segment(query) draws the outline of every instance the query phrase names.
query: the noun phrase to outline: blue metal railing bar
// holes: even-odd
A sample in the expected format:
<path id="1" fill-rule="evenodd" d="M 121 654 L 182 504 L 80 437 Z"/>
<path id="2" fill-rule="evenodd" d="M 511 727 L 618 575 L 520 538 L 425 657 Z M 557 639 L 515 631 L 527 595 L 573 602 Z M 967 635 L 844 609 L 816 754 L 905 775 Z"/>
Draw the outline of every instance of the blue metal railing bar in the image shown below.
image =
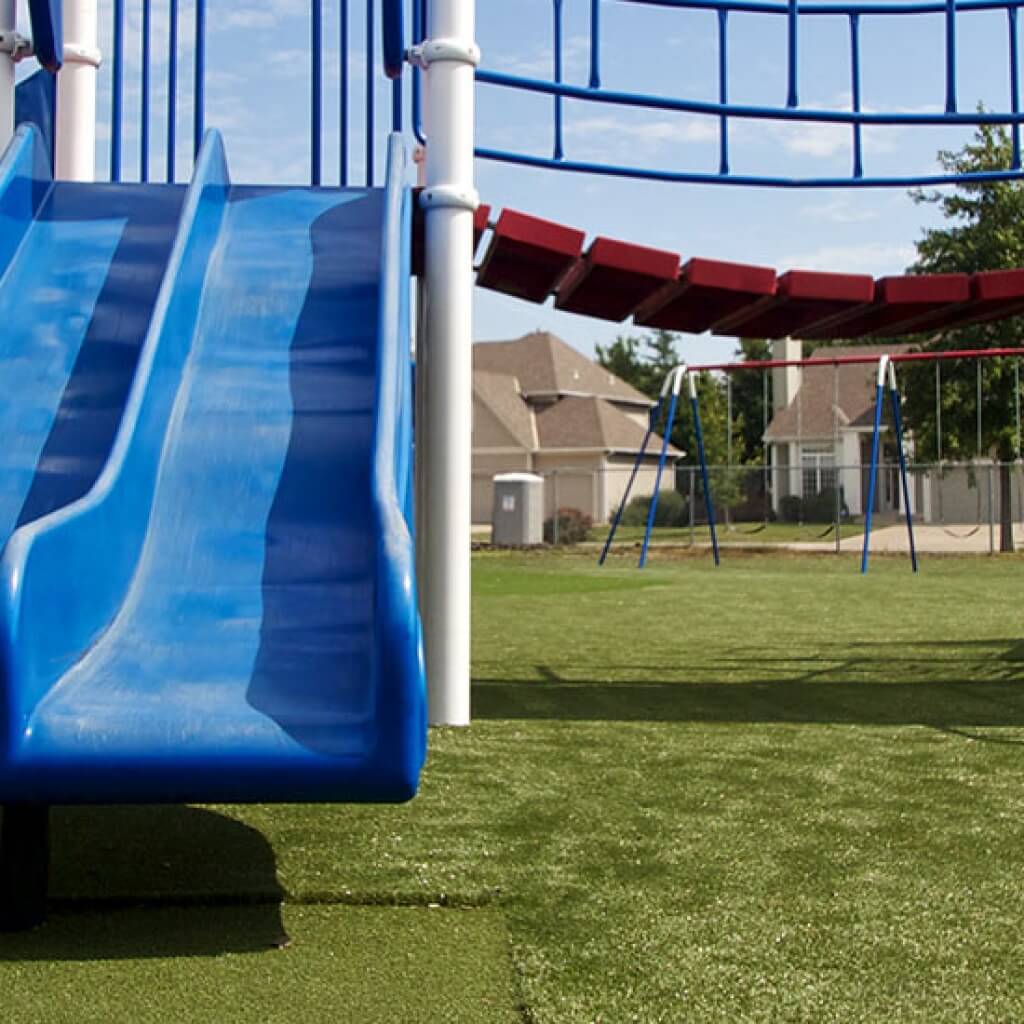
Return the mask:
<path id="1" fill-rule="evenodd" d="M 590 89 L 599 89 L 601 81 L 600 64 L 600 30 L 601 22 L 600 13 L 601 9 L 600 4 L 602 0 L 591 0 L 590 25 L 590 64 L 589 85 Z"/>
<path id="2" fill-rule="evenodd" d="M 1012 113 L 1019 113 L 1020 108 L 1019 83 L 1020 79 L 1019 60 L 1019 48 L 1017 26 L 1017 9 L 1011 6 L 1007 11 L 1008 23 L 1009 49 L 1010 99 Z M 1012 146 L 1012 168 L 1021 169 L 1021 159 L 1020 128 L 1015 124 L 1012 128 L 1011 140 Z"/>
<path id="3" fill-rule="evenodd" d="M 195 22 L 194 51 L 195 55 L 194 80 L 193 159 L 197 158 L 201 148 L 205 131 L 206 31 L 206 0 L 195 0 Z"/>
<path id="4" fill-rule="evenodd" d="M 405 52 L 404 25 L 404 0 L 382 0 L 382 34 L 384 71 L 388 78 L 397 79 L 401 77 L 404 65 Z"/>
<path id="5" fill-rule="evenodd" d="M 940 174 L 864 177 L 858 180 L 840 176 L 803 178 L 731 173 L 727 176 L 714 172 L 695 172 L 619 166 L 567 159 L 556 161 L 550 158 L 518 153 L 487 147 L 476 147 L 476 156 L 480 158 L 538 168 L 558 169 L 571 172 L 677 183 L 790 188 L 844 188 L 852 185 L 880 188 L 903 188 L 948 185 L 953 182 L 968 184 L 1021 180 L 1021 170 L 1007 170 L 954 175 Z"/>
<path id="6" fill-rule="evenodd" d="M 874 16 L 884 15 L 948 14 L 949 0 L 924 0 L 920 2 L 887 3 L 871 2 L 840 4 L 816 2 L 797 4 L 797 15 L 830 16 L 857 14 Z M 774 2 L 770 0 L 618 0 L 622 2 L 644 5 L 686 9 L 713 10 L 726 9 L 733 12 L 783 15 L 790 16 L 789 2 Z M 955 9 L 959 12 L 989 11 L 1024 7 L 1024 0 L 956 0 Z"/>
<path id="7" fill-rule="evenodd" d="M 312 0 L 311 20 L 311 137 L 311 184 L 318 187 L 322 181 L 323 159 L 322 138 L 323 112 L 323 59 L 324 55 L 323 36 L 323 0 Z"/>
<path id="8" fill-rule="evenodd" d="M 339 17 L 339 61 L 340 67 L 339 126 L 339 182 L 343 187 L 348 185 L 348 166 L 349 106 L 348 95 L 349 73 L 349 13 L 348 0 L 340 0 Z"/>
<path id="9" fill-rule="evenodd" d="M 176 155 L 177 86 L 178 16 L 178 0 L 169 0 L 169 31 L 167 121 L 166 166 L 166 179 L 168 183 L 173 183 L 175 179 Z"/>
<path id="10" fill-rule="evenodd" d="M 797 0 L 789 0 L 787 19 L 788 62 L 787 73 L 788 78 L 787 87 L 787 108 L 794 108 L 798 107 L 798 88 L 797 84 L 798 72 L 798 9 Z"/>
<path id="11" fill-rule="evenodd" d="M 554 24 L 554 82 L 561 85 L 563 81 L 563 0 L 553 0 Z M 554 97 L 554 140 L 553 155 L 555 160 L 561 160 L 564 155 L 563 135 L 562 96 L 556 93 Z"/>
<path id="12" fill-rule="evenodd" d="M 124 83 L 123 69 L 124 65 L 124 0 L 114 0 L 113 11 L 113 58 L 111 104 L 111 140 L 110 173 L 112 181 L 117 182 L 121 180 L 122 164 L 122 126 Z"/>
<path id="13" fill-rule="evenodd" d="M 956 0 L 947 0 L 946 5 L 946 113 L 953 114 L 957 110 L 956 87 L 956 17 L 957 5 Z"/>
<path id="14" fill-rule="evenodd" d="M 859 125 L 1010 125 L 1024 123 L 1024 115 L 1019 112 L 1000 112 L 984 111 L 948 114 L 940 111 L 898 112 L 859 111 L 820 108 L 800 108 L 794 109 L 682 99 L 638 93 L 608 90 L 593 90 L 583 87 L 479 68 L 476 73 L 477 81 L 486 84 L 593 102 L 614 105 L 748 119 Z"/>
<path id="15" fill-rule="evenodd" d="M 860 58 L 860 16 L 852 13 L 849 17 L 850 43 L 851 84 L 851 100 L 852 110 L 856 113 L 861 113 L 861 81 Z M 856 123 L 853 127 L 853 175 L 855 179 L 863 179 L 862 126 Z"/>
<path id="16" fill-rule="evenodd" d="M 719 102 L 724 108 L 728 103 L 728 11 L 721 10 L 717 12 L 718 24 L 719 86 Z M 719 118 L 719 142 L 720 148 L 719 173 L 726 176 L 729 172 L 729 156 L 728 117 L 723 113 Z"/>
<path id="17" fill-rule="evenodd" d="M 151 63 L 150 59 L 151 43 L 151 0 L 142 0 L 141 53 L 141 118 L 140 141 L 140 180 L 146 183 L 149 179 L 150 121 L 151 80 Z"/>
<path id="18" fill-rule="evenodd" d="M 425 137 L 422 128 L 422 94 L 421 73 L 417 68 L 412 75 L 412 123 L 413 131 L 417 141 L 421 144 L 425 144 Z M 425 36 L 426 22 L 426 0 L 413 0 L 412 39 L 413 46 L 417 46 L 423 42 Z M 591 0 L 596 4 L 600 0 Z"/>
<path id="19" fill-rule="evenodd" d="M 377 0 L 367 0 L 366 15 L 366 69 L 365 92 L 365 144 L 366 150 L 365 165 L 366 169 L 365 184 L 372 187 L 374 180 L 375 105 L 374 88 L 375 79 L 373 54 L 375 50 L 375 21 L 374 14 Z"/>

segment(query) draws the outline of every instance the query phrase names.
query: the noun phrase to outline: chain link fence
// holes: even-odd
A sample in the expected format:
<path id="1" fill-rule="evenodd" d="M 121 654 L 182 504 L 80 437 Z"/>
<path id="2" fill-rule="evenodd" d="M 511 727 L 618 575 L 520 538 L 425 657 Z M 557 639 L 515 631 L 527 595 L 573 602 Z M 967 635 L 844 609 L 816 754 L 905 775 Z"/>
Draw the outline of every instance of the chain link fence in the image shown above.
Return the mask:
<path id="1" fill-rule="evenodd" d="M 806 455 L 799 465 L 707 467 L 713 511 L 721 543 L 752 546 L 777 545 L 795 550 L 824 551 L 860 550 L 863 538 L 870 469 L 866 464 L 839 465 Z M 917 546 L 922 552 L 989 553 L 1024 548 L 1024 463 L 977 462 L 916 463 L 909 468 L 908 487 Z M 547 539 L 560 543 L 559 525 L 578 516 L 593 523 L 589 539 L 602 537 L 632 476 L 632 465 L 604 465 L 542 469 Z M 668 465 L 662 476 L 652 541 L 695 546 L 710 543 L 706 497 L 699 466 Z M 906 551 L 908 547 L 904 498 L 896 460 L 879 463 L 872 522 L 872 551 Z M 633 483 L 617 536 L 624 543 L 636 541 L 643 535 L 656 478 L 656 463 L 643 467 Z M 483 538 L 492 515 L 493 487 L 490 474 L 476 473 L 473 482 L 473 521 Z"/>

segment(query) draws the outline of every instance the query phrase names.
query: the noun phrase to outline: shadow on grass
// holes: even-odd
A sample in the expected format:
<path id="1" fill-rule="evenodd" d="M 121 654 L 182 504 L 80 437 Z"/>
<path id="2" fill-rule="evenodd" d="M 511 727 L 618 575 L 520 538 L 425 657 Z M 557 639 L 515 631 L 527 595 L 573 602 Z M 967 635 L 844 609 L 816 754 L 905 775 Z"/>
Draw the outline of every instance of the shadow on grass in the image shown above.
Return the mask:
<path id="1" fill-rule="evenodd" d="M 256 830 L 223 814 L 184 806 L 54 808 L 52 814 L 51 899 L 48 923 L 34 932 L 0 935 L 0 961 L 43 960 L 92 960 L 180 956 L 201 956 L 264 951 L 286 941 L 279 907 L 283 892 L 277 880 L 275 856 L 267 840 Z"/>
<path id="2" fill-rule="evenodd" d="M 643 722 L 852 724 L 863 725 L 927 725 L 950 732 L 971 727 L 1024 727 L 1024 673 L 1021 668 L 1022 644 L 1016 640 L 947 645 L 964 649 L 957 657 L 939 650 L 944 644 L 929 644 L 929 650 L 908 651 L 906 645 L 870 642 L 817 656 L 780 656 L 757 652 L 697 663 L 691 659 L 675 679 L 664 679 L 666 665 L 601 665 L 606 679 L 567 679 L 550 665 L 533 666 L 538 678 L 524 679 L 476 678 L 473 691 L 474 716 L 483 719 Z M 970 649 L 985 647 L 992 652 L 984 657 Z M 644 672 L 662 679 L 642 678 Z"/>

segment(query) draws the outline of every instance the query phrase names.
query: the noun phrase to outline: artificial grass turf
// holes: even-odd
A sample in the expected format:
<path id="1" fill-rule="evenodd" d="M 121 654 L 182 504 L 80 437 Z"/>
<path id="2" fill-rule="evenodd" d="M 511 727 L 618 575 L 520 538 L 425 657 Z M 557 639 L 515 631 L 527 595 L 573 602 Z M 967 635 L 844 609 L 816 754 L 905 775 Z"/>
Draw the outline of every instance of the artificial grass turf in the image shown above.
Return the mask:
<path id="1" fill-rule="evenodd" d="M 1019 978 L 1024 820 L 1024 652 L 1016 599 L 1024 563 L 1020 558 L 927 559 L 916 578 L 901 558 L 877 558 L 863 578 L 853 557 L 729 557 L 717 571 L 706 557 L 662 558 L 639 574 L 624 558 L 598 571 L 590 556 L 492 554 L 475 558 L 474 631 L 475 723 L 470 730 L 435 730 L 421 796 L 405 807 L 265 807 L 66 810 L 58 814 L 54 887 L 60 909 L 79 908 L 84 900 L 228 900 L 286 892 L 285 915 L 305 904 L 440 903 L 505 918 L 521 1019 L 532 1021 L 1010 1021 L 1024 1019 L 1024 982 Z M 207 1009 L 188 989 L 204 986 L 217 958 L 177 959 L 185 1009 Z M 115 966 L 125 985 L 148 985 L 148 961 L 139 955 Z M 410 1003 L 399 991 L 383 992 L 394 1021 L 406 1020 Z M 280 953 L 275 950 L 242 957 L 253 973 Z M 103 998 L 99 982 L 80 990 L 85 1006 Z M 0 983 L 11 983 L 14 961 L 0 964 Z M 73 964 L 54 963 L 55 986 Z"/>
<path id="2" fill-rule="evenodd" d="M 165 1024 L 169 1021 L 208 1021 L 223 1024 L 318 1024 L 322 1022 L 469 1024 L 484 1021 L 512 1024 L 521 1019 L 516 1011 L 508 961 L 508 938 L 501 917 L 491 912 L 339 906 L 286 906 L 281 916 L 275 907 L 247 906 L 125 908 L 54 914 L 46 927 L 24 936 L 0 936 L 0 961 L 5 982 L 3 1015 L 10 1024 Z M 291 944 L 277 949 L 284 930 Z"/>

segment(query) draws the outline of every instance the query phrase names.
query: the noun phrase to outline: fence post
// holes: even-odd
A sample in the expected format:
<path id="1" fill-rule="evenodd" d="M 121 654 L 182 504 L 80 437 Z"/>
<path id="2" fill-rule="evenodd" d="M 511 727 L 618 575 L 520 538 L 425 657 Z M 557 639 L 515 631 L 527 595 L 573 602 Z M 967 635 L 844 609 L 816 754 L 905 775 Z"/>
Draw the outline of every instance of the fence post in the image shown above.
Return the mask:
<path id="1" fill-rule="evenodd" d="M 693 547 L 695 543 L 695 468 L 691 465 L 689 468 L 689 546 Z"/>
<path id="2" fill-rule="evenodd" d="M 552 471 L 552 480 L 553 484 L 552 491 L 554 504 L 552 521 L 553 525 L 552 530 L 552 534 L 553 544 L 557 545 L 560 539 L 559 522 L 559 507 L 560 505 L 558 483 L 558 469 Z"/>
<path id="3" fill-rule="evenodd" d="M 415 57 L 426 70 L 426 121 L 432 134 L 426 151 L 426 185 L 419 199 L 425 212 L 426 330 L 427 393 L 424 402 L 427 448 L 424 461 L 426 518 L 425 557 L 421 578 L 430 721 L 436 724 L 467 725 L 470 720 L 470 493 L 471 489 L 473 221 L 478 199 L 474 186 L 474 69 L 480 58 L 475 41 L 475 0 L 434 0 L 429 7 L 426 38 Z"/>
<path id="4" fill-rule="evenodd" d="M 995 545 L 994 495 L 994 486 L 993 473 L 996 466 L 990 461 L 988 465 L 988 509 L 989 531 L 989 551 L 990 555 L 994 555 L 996 550 Z"/>

